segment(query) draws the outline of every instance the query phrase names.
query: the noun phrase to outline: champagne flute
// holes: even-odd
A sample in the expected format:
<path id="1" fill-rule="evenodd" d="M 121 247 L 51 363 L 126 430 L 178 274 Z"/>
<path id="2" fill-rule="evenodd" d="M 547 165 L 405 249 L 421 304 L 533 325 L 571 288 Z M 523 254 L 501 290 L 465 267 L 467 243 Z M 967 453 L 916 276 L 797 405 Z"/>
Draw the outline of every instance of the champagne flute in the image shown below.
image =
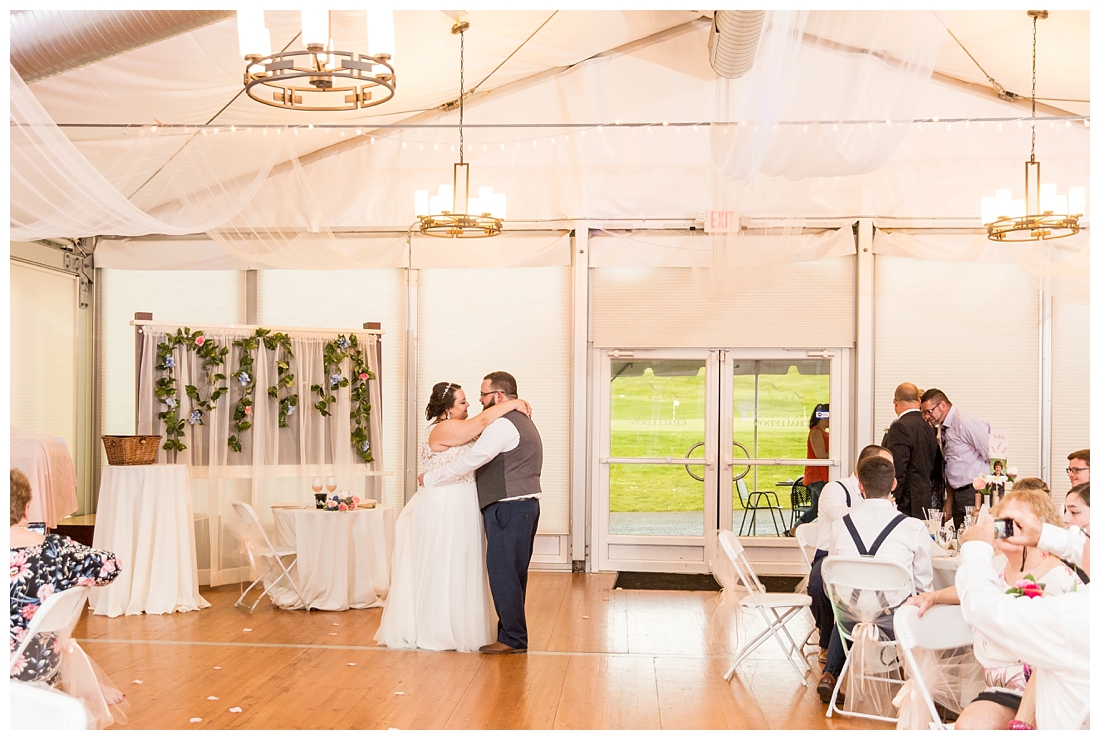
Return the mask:
<path id="1" fill-rule="evenodd" d="M 337 481 L 335 476 L 331 475 L 326 479 L 326 489 L 330 495 L 336 491 L 337 485 Z"/>
<path id="2" fill-rule="evenodd" d="M 312 478 L 311 487 L 314 493 L 317 494 L 321 492 L 323 487 L 322 483 L 322 479 L 319 475 Z"/>

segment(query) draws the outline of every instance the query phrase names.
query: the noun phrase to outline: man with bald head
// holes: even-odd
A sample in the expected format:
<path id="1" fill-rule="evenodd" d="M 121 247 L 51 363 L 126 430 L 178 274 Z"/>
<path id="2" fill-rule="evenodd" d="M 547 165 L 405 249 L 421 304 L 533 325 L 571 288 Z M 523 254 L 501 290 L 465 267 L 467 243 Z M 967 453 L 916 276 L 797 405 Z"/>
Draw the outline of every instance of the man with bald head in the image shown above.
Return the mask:
<path id="1" fill-rule="evenodd" d="M 893 398 L 894 410 L 898 417 L 891 425 L 883 439 L 882 445 L 890 450 L 893 457 L 897 485 L 894 491 L 894 496 L 898 510 L 910 516 L 925 519 L 925 509 L 934 508 L 933 499 L 937 484 L 942 485 L 942 476 L 936 473 L 943 462 L 936 464 L 940 453 L 935 431 L 921 416 L 919 390 L 914 384 L 906 382 L 897 386 Z"/>

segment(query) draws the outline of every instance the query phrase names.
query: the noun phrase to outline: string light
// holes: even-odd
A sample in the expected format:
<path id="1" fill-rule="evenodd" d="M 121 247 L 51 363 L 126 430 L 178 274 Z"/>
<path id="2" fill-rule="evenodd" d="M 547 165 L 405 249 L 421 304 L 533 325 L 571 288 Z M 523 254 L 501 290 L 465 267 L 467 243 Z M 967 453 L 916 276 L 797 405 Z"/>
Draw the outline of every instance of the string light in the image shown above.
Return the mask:
<path id="1" fill-rule="evenodd" d="M 370 138 L 370 144 L 372 144 L 372 146 L 375 142 L 375 138 L 376 137 L 372 136 Z"/>
<path id="2" fill-rule="evenodd" d="M 356 135 L 360 135 L 362 134 L 362 130 L 361 128 L 357 128 L 356 131 Z"/>
<path id="3" fill-rule="evenodd" d="M 230 132 L 234 132 L 236 131 L 235 126 L 236 125 L 231 125 L 230 130 Z"/>
<path id="4" fill-rule="evenodd" d="M 312 130 L 314 129 L 314 125 L 312 123 L 308 124 L 308 130 Z"/>

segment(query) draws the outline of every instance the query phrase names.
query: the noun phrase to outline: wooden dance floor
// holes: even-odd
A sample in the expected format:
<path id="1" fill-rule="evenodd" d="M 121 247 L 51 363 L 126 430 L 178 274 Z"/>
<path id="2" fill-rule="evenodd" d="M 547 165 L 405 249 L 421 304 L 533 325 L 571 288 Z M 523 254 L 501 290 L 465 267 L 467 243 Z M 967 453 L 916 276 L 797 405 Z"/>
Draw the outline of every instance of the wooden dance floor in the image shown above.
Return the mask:
<path id="1" fill-rule="evenodd" d="M 614 574 L 531 573 L 528 600 L 531 652 L 512 656 L 386 650 L 373 644 L 381 609 L 332 612 L 279 611 L 266 601 L 250 616 L 232 607 L 241 590 L 238 585 L 202 590 L 214 607 L 198 613 L 110 618 L 84 615 L 75 636 L 129 699 L 129 723 L 119 729 L 884 729 L 886 724 L 840 717 L 826 719 L 815 689 L 819 674 L 815 655 L 806 688 L 772 641 L 744 662 L 730 684 L 721 680 L 730 663 L 732 629 L 715 606 L 716 593 L 613 590 Z M 800 640 L 811 624 L 807 615 L 791 632 Z M 763 625 L 750 616 L 741 628 L 753 635 Z"/>

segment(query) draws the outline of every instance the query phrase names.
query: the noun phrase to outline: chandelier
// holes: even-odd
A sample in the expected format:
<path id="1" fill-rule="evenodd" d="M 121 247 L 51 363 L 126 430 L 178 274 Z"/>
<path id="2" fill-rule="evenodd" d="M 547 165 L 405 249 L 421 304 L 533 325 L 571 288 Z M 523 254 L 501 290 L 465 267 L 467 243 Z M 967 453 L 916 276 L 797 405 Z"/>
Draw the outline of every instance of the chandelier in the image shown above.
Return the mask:
<path id="1" fill-rule="evenodd" d="M 470 197 L 469 166 L 464 160 L 464 33 L 469 27 L 469 22 L 457 21 L 450 31 L 460 36 L 460 95 L 457 102 L 459 113 L 459 162 L 454 165 L 452 185 L 439 185 L 438 196 L 429 196 L 428 190 L 415 190 L 414 195 L 414 207 L 419 223 L 419 230 L 426 235 L 444 238 L 479 238 L 496 236 L 501 233 L 506 211 L 506 196 L 502 193 L 494 193 L 491 187 L 480 187 L 477 197 Z"/>
<path id="2" fill-rule="evenodd" d="M 997 189 L 994 197 L 983 197 L 981 203 L 982 224 L 987 226 L 988 239 L 1001 242 L 1018 242 L 1048 240 L 1072 236 L 1080 231 L 1078 220 L 1083 214 L 1085 206 L 1085 192 L 1083 187 L 1070 187 L 1067 195 L 1058 195 L 1056 185 L 1052 183 L 1042 184 L 1040 162 L 1035 159 L 1036 54 L 1037 21 L 1049 17 L 1046 10 L 1031 10 L 1027 12 L 1033 22 L 1033 54 L 1031 110 L 1031 157 L 1025 164 L 1024 198 L 1013 200 L 1011 189 Z"/>
<path id="3" fill-rule="evenodd" d="M 251 98 L 263 104 L 286 109 L 308 111 L 343 111 L 371 107 L 391 100 L 397 87 L 393 63 L 394 45 L 393 11 L 388 10 L 367 10 L 368 54 L 336 50 L 330 34 L 329 10 L 301 10 L 302 27 L 301 38 L 306 49 L 272 53 L 270 31 L 264 27 L 263 10 L 239 10 L 237 14 L 240 52 L 247 62 L 244 77 L 245 90 Z"/>

